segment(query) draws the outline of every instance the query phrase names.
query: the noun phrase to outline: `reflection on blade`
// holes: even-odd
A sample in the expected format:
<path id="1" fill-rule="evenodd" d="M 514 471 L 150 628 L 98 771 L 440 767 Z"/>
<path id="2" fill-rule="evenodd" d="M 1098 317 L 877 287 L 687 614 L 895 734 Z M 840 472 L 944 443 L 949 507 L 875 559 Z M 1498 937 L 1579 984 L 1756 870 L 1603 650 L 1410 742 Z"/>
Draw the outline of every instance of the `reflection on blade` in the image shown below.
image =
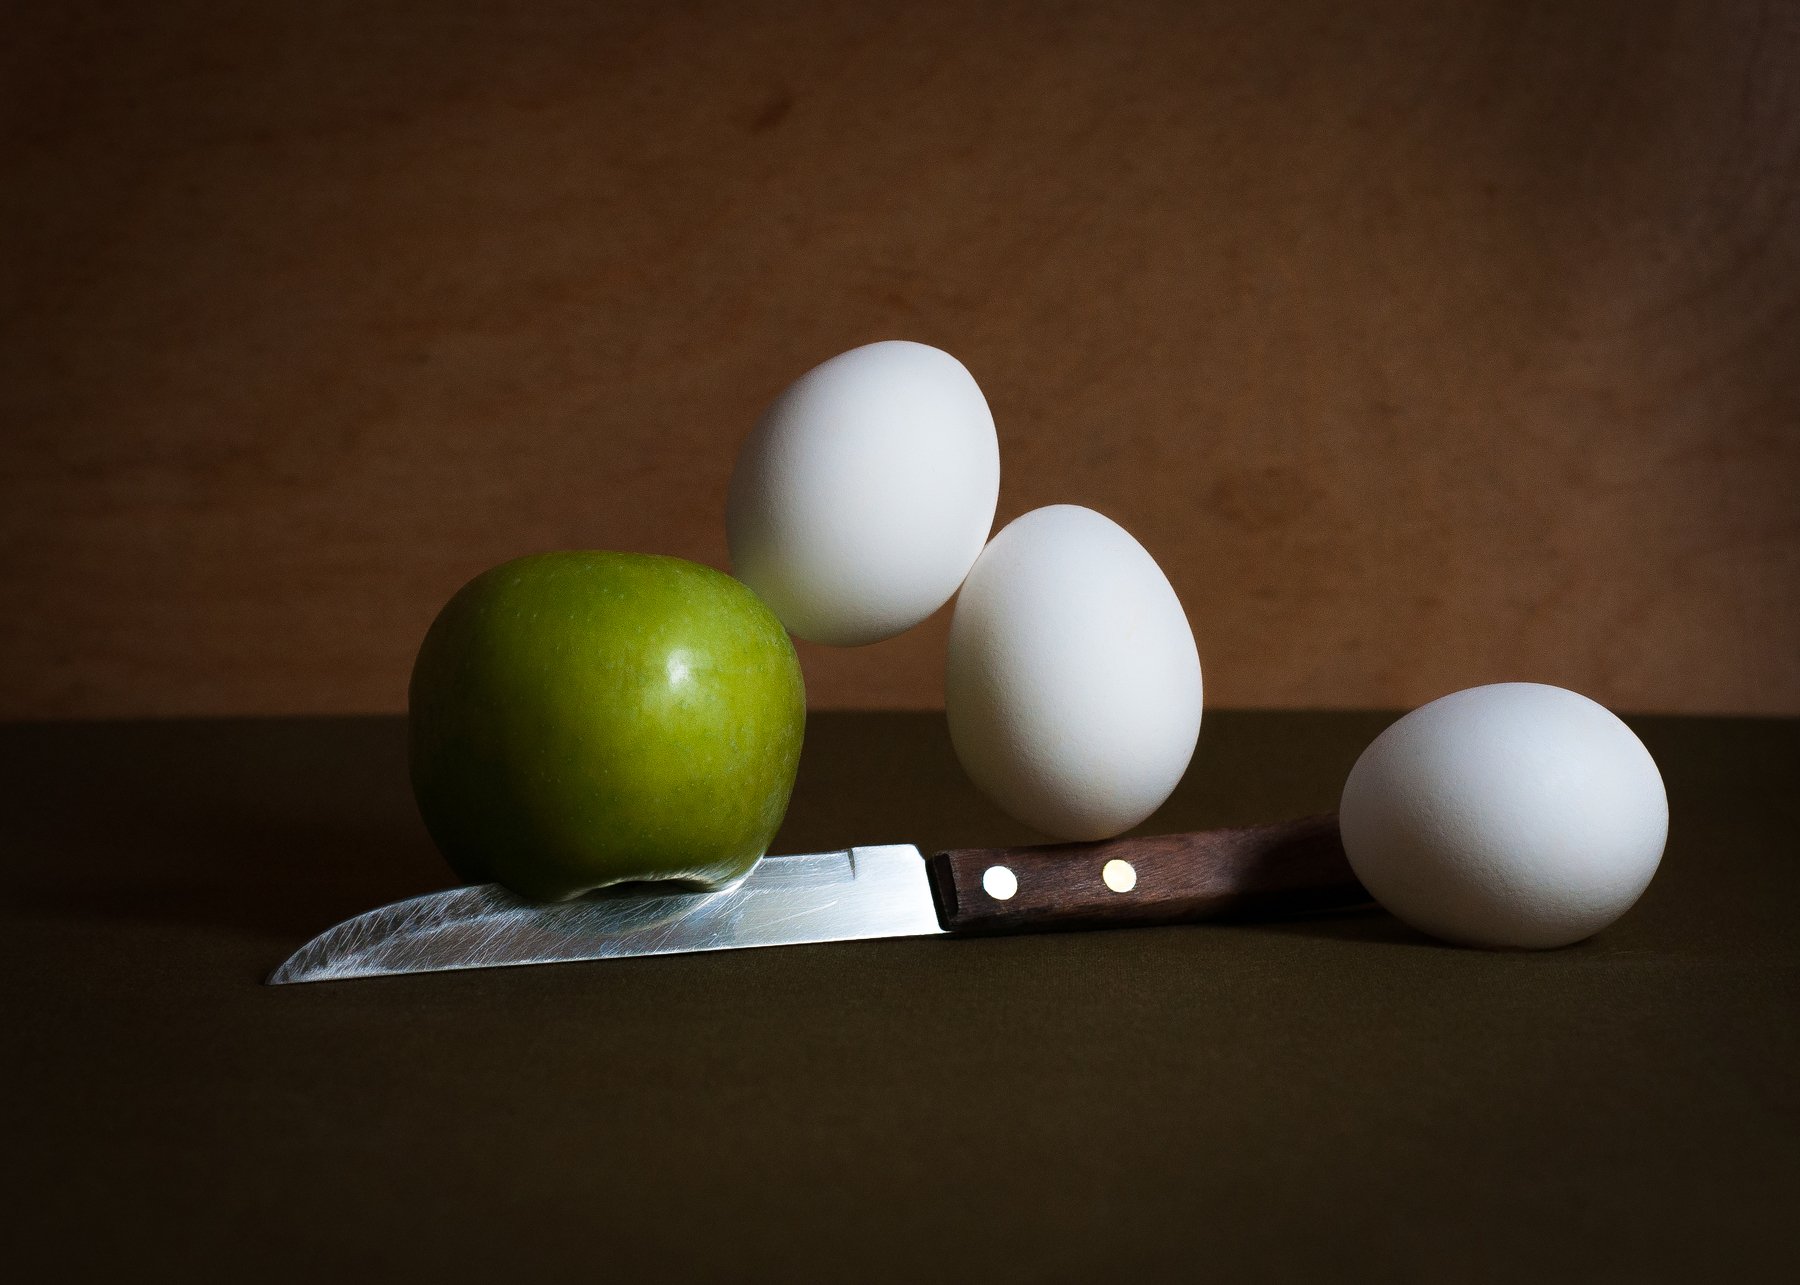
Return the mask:
<path id="1" fill-rule="evenodd" d="M 560 904 L 524 901 L 496 885 L 469 886 L 419 897 L 366 913 L 336 926 L 307 944 L 269 977 L 269 985 L 382 975 L 940 933 L 923 861 L 916 847 L 897 845 L 828 853 L 764 858 L 736 887 L 716 892 L 648 893 L 638 889 L 605 891 Z"/>

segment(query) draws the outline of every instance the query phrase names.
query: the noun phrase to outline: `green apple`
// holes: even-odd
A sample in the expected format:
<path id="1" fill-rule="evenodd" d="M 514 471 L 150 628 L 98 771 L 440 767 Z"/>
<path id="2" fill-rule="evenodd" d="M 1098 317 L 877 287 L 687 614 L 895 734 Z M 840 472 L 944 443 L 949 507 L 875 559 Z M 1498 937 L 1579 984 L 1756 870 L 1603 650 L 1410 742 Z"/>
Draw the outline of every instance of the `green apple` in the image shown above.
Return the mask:
<path id="1" fill-rule="evenodd" d="M 410 765 L 415 796 L 429 832 L 456 872 L 469 881 L 496 881 L 527 897 L 553 901 L 626 880 L 668 880 L 712 888 L 740 878 L 761 858 L 783 819 L 796 774 L 805 717 L 804 684 L 794 648 L 781 623 L 751 590 L 720 571 L 672 557 L 608 552 L 558 552 L 520 558 L 482 573 L 453 596 L 427 632 L 414 668 L 409 692 Z"/>

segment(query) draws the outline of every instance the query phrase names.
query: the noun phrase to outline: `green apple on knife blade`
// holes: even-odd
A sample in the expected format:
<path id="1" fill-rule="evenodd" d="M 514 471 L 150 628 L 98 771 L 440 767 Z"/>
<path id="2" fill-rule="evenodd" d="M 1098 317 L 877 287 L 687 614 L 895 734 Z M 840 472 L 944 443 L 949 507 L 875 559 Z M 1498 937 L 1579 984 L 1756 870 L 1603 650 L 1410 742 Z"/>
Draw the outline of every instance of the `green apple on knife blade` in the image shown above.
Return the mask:
<path id="1" fill-rule="evenodd" d="M 783 819 L 798 767 L 805 717 L 803 681 L 794 648 L 779 621 L 747 587 L 722 572 L 676 558 L 611 552 L 558 552 L 519 558 L 476 577 L 449 601 L 428 631 L 415 665 L 409 692 L 410 760 L 415 794 L 430 836 L 465 880 L 492 880 L 532 899 L 557 900 L 623 881 L 673 880 L 711 888 L 742 878 L 764 853 Z"/>

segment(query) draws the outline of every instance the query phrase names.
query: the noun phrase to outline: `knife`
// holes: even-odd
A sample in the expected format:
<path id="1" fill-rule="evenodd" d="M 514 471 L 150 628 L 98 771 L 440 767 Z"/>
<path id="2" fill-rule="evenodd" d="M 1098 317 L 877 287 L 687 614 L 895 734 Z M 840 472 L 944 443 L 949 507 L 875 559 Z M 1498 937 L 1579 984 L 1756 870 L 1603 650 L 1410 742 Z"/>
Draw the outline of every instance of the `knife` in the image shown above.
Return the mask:
<path id="1" fill-rule="evenodd" d="M 961 935 L 1168 924 L 1216 917 L 1297 913 L 1360 904 L 1369 901 L 1343 854 L 1335 814 L 1270 825 L 1031 847 L 952 849 L 926 858 L 911 845 L 870 846 L 825 853 L 765 857 L 734 886 L 712 891 L 674 891 L 652 884 L 625 885 L 556 904 L 524 900 L 495 884 L 473 885 L 416 897 L 351 918 L 308 942 L 268 977 L 269 985 L 412 973 L 904 936 Z"/>

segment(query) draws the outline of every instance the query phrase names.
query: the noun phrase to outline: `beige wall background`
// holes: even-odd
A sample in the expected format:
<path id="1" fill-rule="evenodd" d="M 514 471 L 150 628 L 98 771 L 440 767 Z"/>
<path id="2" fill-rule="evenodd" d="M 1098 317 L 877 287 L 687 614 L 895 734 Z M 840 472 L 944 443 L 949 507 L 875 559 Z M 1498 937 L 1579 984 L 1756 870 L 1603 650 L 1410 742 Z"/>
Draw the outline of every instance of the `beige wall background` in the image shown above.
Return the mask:
<path id="1" fill-rule="evenodd" d="M 737 443 L 781 386 L 828 355 L 877 338 L 910 337 L 956 353 L 986 389 L 1002 435 L 1002 521 L 1046 502 L 1093 505 L 1130 528 L 1166 568 L 1192 617 L 1214 705 L 1404 706 L 1474 683 L 1522 677 L 1571 685 L 1621 709 L 1800 713 L 1800 12 L 1793 3 L 1461 3 L 569 4 L 323 3 L 9 6 L 0 43 L 5 173 L 0 198 L 0 717 L 398 710 L 416 644 L 443 598 L 490 563 L 555 546 L 653 550 L 725 565 L 722 502 Z M 945 613 L 910 637 L 859 651 L 803 650 L 818 706 L 938 705 Z"/>

